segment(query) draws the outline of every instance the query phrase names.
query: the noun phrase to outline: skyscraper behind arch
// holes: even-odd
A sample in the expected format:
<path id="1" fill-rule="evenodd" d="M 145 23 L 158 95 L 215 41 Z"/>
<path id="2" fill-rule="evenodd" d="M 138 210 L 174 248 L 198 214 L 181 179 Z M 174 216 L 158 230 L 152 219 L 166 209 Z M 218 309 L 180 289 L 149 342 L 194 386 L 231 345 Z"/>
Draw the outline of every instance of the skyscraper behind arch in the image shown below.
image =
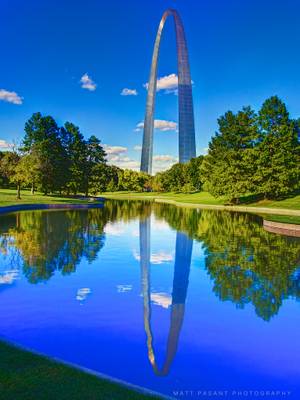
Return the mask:
<path id="1" fill-rule="evenodd" d="M 160 43 L 162 33 L 166 19 L 169 15 L 173 16 L 175 24 L 177 51 L 178 74 L 179 120 L 179 162 L 183 163 L 187 162 L 192 158 L 196 156 L 194 117 L 191 79 L 187 46 L 183 25 L 180 17 L 176 10 L 172 9 L 168 9 L 162 16 L 157 33 L 153 52 L 146 107 L 141 162 L 141 170 L 151 174 L 152 170 L 153 146 L 154 113 L 155 109 L 155 101 L 157 82 L 157 72 Z"/>

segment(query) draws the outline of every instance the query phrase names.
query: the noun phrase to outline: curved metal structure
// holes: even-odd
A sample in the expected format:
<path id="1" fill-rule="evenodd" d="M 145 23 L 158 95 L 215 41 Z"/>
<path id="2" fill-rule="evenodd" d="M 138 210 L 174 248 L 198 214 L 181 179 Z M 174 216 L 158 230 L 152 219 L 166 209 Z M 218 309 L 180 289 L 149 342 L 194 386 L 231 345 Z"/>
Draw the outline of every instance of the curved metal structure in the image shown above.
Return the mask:
<path id="1" fill-rule="evenodd" d="M 140 258 L 142 285 L 143 303 L 144 325 L 147 338 L 148 357 L 155 374 L 160 376 L 164 376 L 168 375 L 172 362 L 175 357 L 176 353 L 181 329 L 184 318 L 185 304 L 188 286 L 193 244 L 193 240 L 183 233 L 177 231 L 176 240 L 176 246 L 173 285 L 170 324 L 167 346 L 167 351 L 163 367 L 160 369 L 157 364 L 153 346 L 153 336 L 151 326 L 151 300 L 150 277 L 150 216 L 148 218 L 140 222 Z"/>
<path id="2" fill-rule="evenodd" d="M 196 155 L 194 120 L 192 89 L 189 63 L 187 45 L 183 25 L 180 17 L 176 10 L 172 9 L 168 9 L 162 16 L 157 33 L 153 52 L 151 69 L 149 81 L 144 126 L 144 130 L 141 163 L 141 170 L 151 174 L 152 170 L 153 144 L 154 113 L 155 107 L 155 99 L 157 84 L 157 70 L 159 53 L 161 37 L 165 22 L 169 15 L 173 16 L 175 24 L 177 50 L 178 72 L 179 119 L 179 162 L 183 163 L 187 162 Z"/>

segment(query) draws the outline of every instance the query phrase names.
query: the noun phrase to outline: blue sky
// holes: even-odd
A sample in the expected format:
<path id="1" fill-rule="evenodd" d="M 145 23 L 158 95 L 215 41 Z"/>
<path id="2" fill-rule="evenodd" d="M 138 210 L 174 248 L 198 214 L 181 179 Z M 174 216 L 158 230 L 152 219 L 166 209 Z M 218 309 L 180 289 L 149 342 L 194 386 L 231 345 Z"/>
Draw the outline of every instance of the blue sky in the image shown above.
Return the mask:
<path id="1" fill-rule="evenodd" d="M 133 149 L 142 143 L 142 131 L 135 131 L 137 124 L 143 121 L 147 91 L 143 85 L 148 81 L 153 45 L 160 18 L 166 8 L 175 7 L 181 15 L 184 24 L 189 48 L 194 98 L 197 150 L 198 154 L 203 153 L 217 127 L 217 118 L 229 109 L 235 111 L 248 103 L 257 109 L 267 97 L 277 94 L 286 102 L 292 117 L 300 117 L 300 81 L 299 77 L 300 53 L 300 2 L 296 0 L 212 0 L 208 1 L 192 0 L 112 0 L 108 1 L 98 0 L 46 0 L 42 1 L 0 0 L 0 20 L 1 50 L 0 75 L 0 147 L 6 146 L 4 142 L 20 141 L 24 133 L 24 124 L 34 111 L 52 115 L 60 125 L 69 120 L 78 125 L 86 137 L 94 133 L 106 145 L 112 159 L 121 166 L 138 167 L 140 152 Z M 156 130 L 154 149 L 156 170 L 167 167 L 176 157 L 178 152 L 177 133 L 173 130 Z M 169 19 L 166 24 L 162 41 L 158 77 L 166 77 L 177 72 L 173 21 Z M 166 121 L 177 122 L 177 97 L 172 91 L 160 90 L 157 95 L 156 119 Z M 120 92 L 125 88 L 136 91 L 137 95 L 122 96 Z M 173 82 L 171 77 L 162 81 L 162 88 Z M 157 124 L 159 126 L 175 128 L 173 124 Z M 111 148 L 118 145 L 124 149 Z"/>

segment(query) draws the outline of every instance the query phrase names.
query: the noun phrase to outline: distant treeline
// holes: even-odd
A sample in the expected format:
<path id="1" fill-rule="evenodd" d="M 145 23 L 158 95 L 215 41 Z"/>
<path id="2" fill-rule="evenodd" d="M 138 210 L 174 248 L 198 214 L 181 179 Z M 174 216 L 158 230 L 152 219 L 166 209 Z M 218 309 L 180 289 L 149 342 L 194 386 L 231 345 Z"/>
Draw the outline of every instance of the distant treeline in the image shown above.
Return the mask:
<path id="1" fill-rule="evenodd" d="M 88 197 L 89 193 L 93 195 L 106 191 L 127 190 L 149 190 L 147 183 L 150 179 L 148 175 L 128 170 L 124 170 L 107 164 L 105 151 L 98 137 L 92 136 L 86 140 L 78 127 L 68 121 L 63 127 L 59 127 L 52 116 L 43 116 L 39 113 L 35 113 L 25 124 L 25 135 L 19 149 L 0 153 L 0 172 L 1 186 L 13 185 L 17 186 L 17 197 L 20 198 L 20 188 L 30 188 L 33 194 L 37 189 L 46 195 L 56 193 L 71 195 L 84 194 Z"/>
<path id="2" fill-rule="evenodd" d="M 122 169 L 107 164 L 105 151 L 99 139 L 93 136 L 86 140 L 78 128 L 73 124 L 68 122 L 60 128 L 51 116 L 43 116 L 39 113 L 34 114 L 25 125 L 25 135 L 21 148 L 16 151 L 4 152 L 0 154 L 0 168 L 2 185 L 13 184 L 17 186 L 19 196 L 21 187 L 31 187 L 33 193 L 36 188 L 46 194 L 52 193 L 77 194 L 81 193 L 94 195 L 106 191 L 160 191 L 165 192 L 174 191 L 187 193 L 202 190 L 208 191 L 216 197 L 224 196 L 231 202 L 238 202 L 241 197 L 248 194 L 262 195 L 266 198 L 277 198 L 291 194 L 300 188 L 300 145 L 299 141 L 300 121 L 290 118 L 285 104 L 276 95 L 265 101 L 257 114 L 251 107 L 245 107 L 236 113 L 229 111 L 218 119 L 219 128 L 209 144 L 208 154 L 193 159 L 185 164 L 175 164 L 169 170 L 158 173 L 153 177 L 144 173 Z"/>

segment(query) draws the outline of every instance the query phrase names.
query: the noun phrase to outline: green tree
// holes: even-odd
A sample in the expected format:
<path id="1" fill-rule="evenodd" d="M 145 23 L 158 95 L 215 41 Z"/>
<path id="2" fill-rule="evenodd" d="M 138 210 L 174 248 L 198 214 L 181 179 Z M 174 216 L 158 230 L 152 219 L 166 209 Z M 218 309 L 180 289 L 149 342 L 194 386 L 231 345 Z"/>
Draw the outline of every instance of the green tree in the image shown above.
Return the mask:
<path id="1" fill-rule="evenodd" d="M 188 185 L 190 186 L 190 190 L 188 191 L 200 191 L 202 187 L 201 174 L 200 169 L 204 159 L 204 155 L 200 155 L 200 156 L 193 158 L 187 163 L 185 164 L 186 176 L 186 184 L 184 185 Z"/>
<path id="2" fill-rule="evenodd" d="M 273 96 L 265 101 L 259 113 L 259 142 L 256 149 L 257 159 L 257 170 L 254 179 L 256 190 L 264 194 L 265 198 L 274 198 L 286 195 L 299 188 L 300 170 L 300 149 L 298 136 L 299 132 L 299 123 L 290 119 L 286 106 L 277 96 Z"/>
<path id="3" fill-rule="evenodd" d="M 94 166 L 90 180 L 90 192 L 95 195 L 102 192 L 109 191 L 116 191 L 118 188 L 118 176 L 120 169 L 117 167 L 105 164 L 106 163 L 99 163 Z"/>
<path id="4" fill-rule="evenodd" d="M 258 135 L 257 128 L 257 117 L 254 111 L 250 107 L 246 107 L 236 114 L 230 111 L 218 119 L 219 130 L 209 144 L 209 150 L 201 166 L 201 174 L 205 186 L 215 197 L 226 196 L 230 202 L 238 202 L 240 196 L 252 190 L 253 190 L 253 175 L 255 171 L 255 152 L 254 150 Z"/>
<path id="5" fill-rule="evenodd" d="M 25 136 L 23 140 L 23 146 L 22 150 L 27 154 L 31 153 L 34 150 L 38 155 L 40 166 L 40 182 L 41 188 L 45 194 L 56 191 L 61 191 L 66 185 L 69 179 L 69 166 L 70 162 L 68 156 L 61 139 L 60 131 L 54 119 L 50 116 L 42 116 L 41 113 L 36 113 L 25 123 Z"/>
<path id="6" fill-rule="evenodd" d="M 19 173 L 17 169 L 18 165 L 20 161 L 20 157 L 19 154 L 14 151 L 10 152 L 5 152 L 0 162 L 0 168 L 2 175 L 6 178 L 7 178 L 10 183 L 16 184 L 17 190 L 17 200 L 21 199 L 20 191 L 21 191 L 22 176 Z"/>
<path id="7" fill-rule="evenodd" d="M 176 163 L 169 169 L 159 174 L 158 177 L 160 180 L 160 184 L 163 191 L 173 191 L 171 192 L 181 191 L 184 185 L 187 183 L 186 178 L 187 178 L 185 165 L 180 163 Z"/>
<path id="8" fill-rule="evenodd" d="M 93 176 L 97 173 L 98 165 L 106 162 L 106 154 L 102 146 L 101 147 L 101 142 L 96 136 L 92 135 L 88 140 L 86 144 L 86 160 L 84 172 L 84 191 L 86 196 L 88 196 L 91 182 Z"/>
<path id="9" fill-rule="evenodd" d="M 9 180 L 8 179 L 2 171 L 1 168 L 0 166 L 0 182 L 1 187 L 5 186 L 9 184 Z M 1 161 L 3 158 L 5 154 L 5 152 L 0 151 L 0 165 L 1 167 Z"/>
<path id="10" fill-rule="evenodd" d="M 40 180 L 41 163 L 40 162 L 39 153 L 33 149 L 30 153 L 26 154 L 20 158 L 15 170 L 16 174 L 16 179 L 18 179 L 25 185 L 31 188 L 31 194 L 34 195 L 36 187 L 39 184 Z"/>
<path id="11" fill-rule="evenodd" d="M 132 170 L 126 169 L 124 170 L 119 170 L 119 190 L 136 191 L 141 192 L 147 190 L 151 186 L 150 181 L 151 183 L 151 177 L 147 173 L 134 171 Z"/>
<path id="12" fill-rule="evenodd" d="M 61 128 L 61 135 L 63 147 L 64 147 L 67 154 L 67 156 L 70 161 L 70 165 L 69 169 L 70 173 L 69 180 L 67 186 L 67 192 L 71 191 L 74 195 L 83 190 L 84 186 L 84 174 L 86 169 L 87 155 L 87 146 L 83 136 L 79 128 L 72 123 L 66 122 L 63 128 Z"/>

